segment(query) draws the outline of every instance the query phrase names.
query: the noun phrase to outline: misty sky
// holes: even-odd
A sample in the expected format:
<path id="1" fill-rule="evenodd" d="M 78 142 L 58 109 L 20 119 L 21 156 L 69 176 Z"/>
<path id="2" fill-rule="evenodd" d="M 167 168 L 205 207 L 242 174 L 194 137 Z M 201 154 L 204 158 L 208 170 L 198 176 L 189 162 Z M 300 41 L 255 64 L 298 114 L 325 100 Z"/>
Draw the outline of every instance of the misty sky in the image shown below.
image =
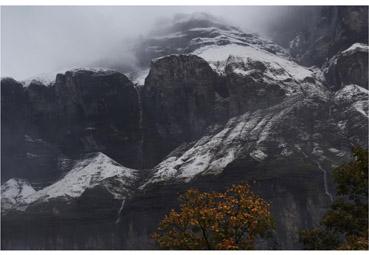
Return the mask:
<path id="1" fill-rule="evenodd" d="M 9 76 L 19 80 L 26 79 L 39 74 L 53 72 L 70 68 L 88 66 L 92 66 L 101 59 L 110 59 L 114 61 L 130 61 L 131 55 L 127 46 L 132 39 L 145 34 L 153 27 L 158 19 L 169 18 L 178 13 L 206 12 L 222 18 L 245 30 L 261 33 L 272 19 L 281 16 L 282 7 L 262 7 L 244 6 L 228 7 L 222 6 L 216 7 L 202 6 L 192 7 L 188 6 L 184 7 L 126 7 L 122 6 L 110 7 L 99 6 L 67 7 L 1 7 L 1 77 Z"/>

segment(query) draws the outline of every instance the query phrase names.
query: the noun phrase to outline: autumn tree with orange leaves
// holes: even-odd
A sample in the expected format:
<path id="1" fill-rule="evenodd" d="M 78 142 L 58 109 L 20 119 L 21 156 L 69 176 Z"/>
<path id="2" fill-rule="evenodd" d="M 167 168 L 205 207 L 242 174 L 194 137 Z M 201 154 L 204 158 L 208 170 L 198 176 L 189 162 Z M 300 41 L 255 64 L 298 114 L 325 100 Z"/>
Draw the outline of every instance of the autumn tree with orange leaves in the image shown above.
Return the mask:
<path id="1" fill-rule="evenodd" d="M 179 211 L 173 210 L 168 213 L 160 223 L 159 227 L 152 237 L 162 249 L 194 249 L 198 250 L 203 249 L 253 249 L 256 237 L 265 235 L 273 226 L 273 222 L 270 211 L 270 205 L 261 198 L 253 193 L 248 185 L 234 185 L 223 193 L 213 192 L 210 193 L 202 192 L 196 189 L 191 189 L 179 197 L 180 203 Z"/>

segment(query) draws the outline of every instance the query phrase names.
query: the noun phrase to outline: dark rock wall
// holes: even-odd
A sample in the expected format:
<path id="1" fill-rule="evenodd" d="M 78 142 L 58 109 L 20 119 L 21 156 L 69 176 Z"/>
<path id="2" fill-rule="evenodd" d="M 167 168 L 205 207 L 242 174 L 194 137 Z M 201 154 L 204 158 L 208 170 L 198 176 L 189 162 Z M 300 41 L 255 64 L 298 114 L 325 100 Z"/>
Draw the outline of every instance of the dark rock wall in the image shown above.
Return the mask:
<path id="1" fill-rule="evenodd" d="M 54 86 L 46 86 L 38 82 L 33 82 L 25 88 L 14 80 L 6 79 L 1 80 L 2 101 L 2 181 L 15 177 L 27 178 L 34 182 L 55 180 L 63 173 L 62 165 L 64 160 L 71 159 L 78 159 L 83 153 L 101 151 L 128 167 L 139 167 L 141 158 L 138 158 L 139 144 L 142 134 L 139 126 L 140 108 L 137 91 L 127 77 L 117 72 L 95 72 L 80 70 L 58 75 Z"/>
<path id="2" fill-rule="evenodd" d="M 59 126 L 57 130 L 56 142 L 61 145 L 61 149 L 72 156 L 82 153 L 101 151 L 129 167 L 137 167 L 137 148 L 140 137 L 139 120 L 139 112 L 138 95 L 133 85 L 126 76 L 117 72 L 93 72 L 84 70 L 75 72 L 66 72 L 64 75 L 58 74 L 55 85 L 56 105 Z"/>
<path id="3" fill-rule="evenodd" d="M 339 53 L 330 60 L 326 65 L 327 70 L 325 74 L 325 77 L 327 81 L 327 85 L 333 90 L 337 90 L 347 85 L 352 84 L 356 84 L 364 88 L 368 89 L 368 51 L 363 51 L 357 50 L 351 52 L 343 53 Z"/>
<path id="4" fill-rule="evenodd" d="M 354 43 L 364 43 L 368 44 L 368 6 L 323 6 L 315 10 L 314 13 L 319 13 L 316 15 L 310 15 L 306 23 L 296 37 L 290 42 L 290 52 L 301 64 L 309 66 L 314 65 L 321 66 L 326 60 L 330 58 L 338 52 L 349 47 Z"/>
<path id="5" fill-rule="evenodd" d="M 156 164 L 173 149 L 182 143 L 193 140 L 203 134 L 209 125 L 226 119 L 225 112 L 221 107 L 217 107 L 216 96 L 220 97 L 217 91 L 216 85 L 219 81 L 217 74 L 212 70 L 206 61 L 194 55 L 173 55 L 159 60 L 153 63 L 142 92 L 143 103 L 144 133 L 144 150 L 146 166 L 152 167 Z"/>
<path id="6" fill-rule="evenodd" d="M 1 84 L 1 158 L 2 182 L 12 177 L 19 177 L 26 173 L 25 165 L 24 163 L 25 159 L 24 154 L 25 154 L 24 147 L 24 137 L 26 126 L 25 122 L 26 110 L 26 97 L 22 85 L 14 80 L 9 78 L 5 79 L 2 79 Z"/>

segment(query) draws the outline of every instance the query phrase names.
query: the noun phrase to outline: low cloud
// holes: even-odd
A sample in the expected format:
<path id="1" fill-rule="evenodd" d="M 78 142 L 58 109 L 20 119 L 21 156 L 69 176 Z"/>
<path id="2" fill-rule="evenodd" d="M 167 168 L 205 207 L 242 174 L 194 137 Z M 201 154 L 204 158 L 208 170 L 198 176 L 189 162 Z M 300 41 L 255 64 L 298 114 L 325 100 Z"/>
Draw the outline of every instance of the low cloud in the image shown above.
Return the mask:
<path id="1" fill-rule="evenodd" d="M 160 24 L 167 22 L 174 14 L 179 13 L 206 12 L 222 19 L 245 30 L 262 34 L 268 36 L 270 24 L 282 19 L 289 10 L 288 7 L 265 7 L 243 6 L 228 7 L 220 6 L 150 7 L 98 6 L 64 7 L 2 7 L 1 12 L 1 77 L 10 76 L 20 80 L 28 78 L 38 74 L 58 71 L 76 67 L 92 66 L 113 67 L 120 69 L 126 69 L 135 62 L 134 54 L 131 50 L 136 38 L 143 36 Z"/>

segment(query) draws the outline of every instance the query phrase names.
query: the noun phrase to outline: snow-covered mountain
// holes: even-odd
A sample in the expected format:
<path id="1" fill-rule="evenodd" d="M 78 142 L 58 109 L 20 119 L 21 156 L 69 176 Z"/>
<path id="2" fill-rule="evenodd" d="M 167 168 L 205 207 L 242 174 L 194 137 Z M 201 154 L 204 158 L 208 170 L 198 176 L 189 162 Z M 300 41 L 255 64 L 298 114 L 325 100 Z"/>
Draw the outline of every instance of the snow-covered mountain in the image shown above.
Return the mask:
<path id="1" fill-rule="evenodd" d="M 323 90 L 324 97 L 314 98 L 314 94 L 307 95 L 298 94 L 290 97 L 279 104 L 268 108 L 255 111 L 247 112 L 239 116 L 230 119 L 223 128 L 210 132 L 197 141 L 186 145 L 173 152 L 163 161 L 155 167 L 152 176 L 140 189 L 144 189 L 146 185 L 158 182 L 163 182 L 175 180 L 189 182 L 198 175 L 218 175 L 225 169 L 228 164 L 240 157 L 246 155 L 257 161 L 265 161 L 268 157 L 277 158 L 288 158 L 294 154 L 298 154 L 302 157 L 311 157 L 312 161 L 330 162 L 330 167 L 335 167 L 342 157 L 348 157 L 350 153 L 339 148 L 330 147 L 325 141 L 331 139 L 336 143 L 340 142 L 338 137 L 330 138 L 328 134 L 320 134 L 323 130 L 316 129 L 310 130 L 303 126 L 298 127 L 300 119 L 296 115 L 305 112 L 305 116 L 311 110 L 316 111 L 315 122 L 331 122 L 337 130 L 342 124 L 334 111 L 352 111 L 363 114 L 360 123 L 364 124 L 368 116 L 368 101 L 369 91 L 356 85 L 348 85 L 333 94 Z M 312 102 L 326 111 L 328 102 L 334 102 L 330 109 L 331 114 L 323 114 L 315 109 L 309 109 Z M 292 131 L 291 122 L 295 125 Z M 323 143 L 321 137 L 325 138 Z M 306 145 L 311 142 L 311 146 Z"/>
<path id="2" fill-rule="evenodd" d="M 30 203 L 44 202 L 54 198 L 71 199 L 78 197 L 87 189 L 90 189 L 98 185 L 104 186 L 117 199 L 121 199 L 127 196 L 137 178 L 137 171 L 122 166 L 118 163 L 102 153 L 97 153 L 77 162 L 74 166 L 62 179 L 51 185 L 43 189 L 38 191 L 27 198 L 27 202 Z"/>
<path id="3" fill-rule="evenodd" d="M 193 14 L 175 16 L 170 22 L 161 25 L 155 30 L 141 40 L 136 48 L 136 55 L 140 64 L 141 62 L 142 71 L 138 71 L 133 77 L 139 85 L 143 85 L 145 76 L 147 76 L 150 62 L 154 59 L 173 54 L 192 54 L 199 55 L 209 61 L 216 63 L 211 63 L 213 67 L 217 68 L 217 61 L 225 62 L 229 55 L 238 55 L 242 56 L 253 51 L 257 50 L 263 52 L 269 52 L 275 55 L 279 55 L 287 57 L 285 50 L 276 44 L 266 39 L 261 38 L 257 35 L 252 33 L 245 33 L 238 28 L 227 24 L 213 16 L 205 13 L 195 13 Z M 252 55 L 259 53 L 257 51 Z"/>
<path id="4" fill-rule="evenodd" d="M 334 187 L 330 177 L 330 169 L 350 159 L 352 145 L 367 146 L 368 114 L 368 102 L 367 73 L 363 72 L 368 54 L 368 45 L 355 44 L 338 52 L 320 68 L 301 66 L 280 46 L 255 34 L 248 33 L 206 14 L 179 15 L 166 25 L 160 26 L 141 40 L 136 50 L 141 65 L 137 72 L 127 76 L 113 70 L 75 69 L 57 75 L 54 83 L 49 86 L 32 82 L 27 88 L 12 79 L 2 80 L 3 133 L 7 138 L 2 142 L 5 158 L 4 171 L 6 178 L 27 177 L 32 182 L 49 169 L 54 169 L 52 182 L 35 191 L 24 181 L 12 179 L 2 185 L 4 212 L 19 210 L 13 219 L 9 213 L 5 221 L 9 229 L 23 229 L 18 223 L 30 218 L 44 227 L 32 237 L 18 236 L 19 240 L 30 240 L 27 245 L 34 248 L 143 248 L 152 247 L 149 236 L 163 215 L 171 208 L 176 207 L 177 194 L 189 187 L 211 190 L 222 190 L 225 186 L 242 181 L 249 181 L 257 193 L 271 202 L 276 224 L 275 241 L 283 248 L 299 248 L 298 231 L 316 224 L 334 197 Z M 60 222 L 58 235 L 49 227 L 50 223 Z M 15 238 L 10 234 L 5 244 L 13 248 Z M 69 239 L 72 232 L 79 237 L 78 241 Z M 18 176 L 12 176 L 12 169 L 16 164 Z"/>
<path id="5" fill-rule="evenodd" d="M 250 45 L 278 54 L 285 54 L 283 48 L 268 40 L 260 38 L 258 35 L 251 33 L 246 33 L 234 26 L 228 25 L 223 21 L 215 17 L 205 13 L 195 13 L 187 15 L 177 16 L 169 22 L 160 26 L 146 37 L 144 37 L 138 47 L 137 51 L 138 56 L 145 54 L 148 60 L 171 54 L 187 54 L 192 53 L 198 49 L 208 46 L 222 46 L 232 44 L 244 46 Z M 144 62 L 144 58 L 139 60 Z"/>
<path id="6" fill-rule="evenodd" d="M 68 173 L 55 183 L 40 190 L 36 191 L 25 181 L 11 179 L 2 186 L 2 200 L 4 204 L 4 210 L 12 209 L 24 211 L 29 206 L 37 205 L 51 201 L 63 201 L 67 202 L 80 197 L 86 190 L 96 188 L 94 187 L 105 188 L 116 200 L 124 200 L 130 195 L 138 177 L 138 171 L 124 167 L 101 152 L 88 155 L 83 159 L 77 161 Z M 13 206 L 8 206 L 9 203 Z"/>

